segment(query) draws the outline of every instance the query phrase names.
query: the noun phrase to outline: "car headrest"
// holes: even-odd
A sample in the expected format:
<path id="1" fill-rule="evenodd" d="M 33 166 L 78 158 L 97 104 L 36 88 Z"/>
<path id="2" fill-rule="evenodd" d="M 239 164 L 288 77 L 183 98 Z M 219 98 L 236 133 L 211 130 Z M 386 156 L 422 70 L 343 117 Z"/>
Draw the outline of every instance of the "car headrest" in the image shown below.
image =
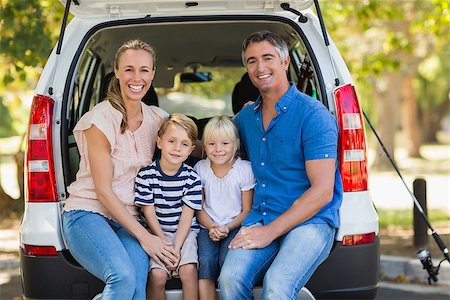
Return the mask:
<path id="1" fill-rule="evenodd" d="M 160 106 L 159 105 L 158 96 L 152 84 L 149 89 L 142 99 L 142 103 L 143 102 L 148 105 Z"/>
<path id="2" fill-rule="evenodd" d="M 236 114 L 240 111 L 245 103 L 249 101 L 256 101 L 259 95 L 258 89 L 254 86 L 249 77 L 247 72 L 242 77 L 240 81 L 236 84 L 232 93 L 232 105 L 233 113 Z"/>

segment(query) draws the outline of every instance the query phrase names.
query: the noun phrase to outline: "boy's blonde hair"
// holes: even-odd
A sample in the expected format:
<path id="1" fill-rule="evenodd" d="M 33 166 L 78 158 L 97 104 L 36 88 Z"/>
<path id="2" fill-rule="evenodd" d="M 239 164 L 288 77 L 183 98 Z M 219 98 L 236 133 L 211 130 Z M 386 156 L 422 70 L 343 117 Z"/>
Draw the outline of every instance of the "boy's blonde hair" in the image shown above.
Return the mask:
<path id="1" fill-rule="evenodd" d="M 238 156 L 238 152 L 240 143 L 238 130 L 235 124 L 230 117 L 224 115 L 220 116 L 216 116 L 210 119 L 204 128 L 203 139 L 202 137 L 204 149 L 208 143 L 214 139 L 222 137 L 226 137 L 232 140 L 234 148 L 234 154 L 232 158 L 233 159 Z"/>
<path id="2" fill-rule="evenodd" d="M 194 146 L 198 139 L 198 130 L 197 126 L 194 121 L 190 118 L 182 114 L 174 113 L 173 113 L 162 124 L 158 132 L 158 136 L 161 138 L 165 133 L 167 129 L 170 125 L 177 125 L 181 127 L 186 131 L 189 138 L 192 142 Z"/>

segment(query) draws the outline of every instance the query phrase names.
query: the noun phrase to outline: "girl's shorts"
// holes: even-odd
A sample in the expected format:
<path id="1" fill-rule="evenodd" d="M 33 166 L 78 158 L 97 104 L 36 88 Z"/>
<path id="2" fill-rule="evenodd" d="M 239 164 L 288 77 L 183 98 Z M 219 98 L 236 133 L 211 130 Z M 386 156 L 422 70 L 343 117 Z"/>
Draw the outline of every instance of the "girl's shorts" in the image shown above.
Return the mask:
<path id="1" fill-rule="evenodd" d="M 237 233 L 238 233 L 239 229 L 235 229 L 230 232 L 226 238 L 220 241 L 216 242 L 212 241 L 209 237 L 209 232 L 206 228 L 201 228 L 198 237 L 198 251 L 199 255 L 198 278 L 201 279 L 208 279 L 217 280 L 222 266 L 228 251 L 228 246 Z"/>

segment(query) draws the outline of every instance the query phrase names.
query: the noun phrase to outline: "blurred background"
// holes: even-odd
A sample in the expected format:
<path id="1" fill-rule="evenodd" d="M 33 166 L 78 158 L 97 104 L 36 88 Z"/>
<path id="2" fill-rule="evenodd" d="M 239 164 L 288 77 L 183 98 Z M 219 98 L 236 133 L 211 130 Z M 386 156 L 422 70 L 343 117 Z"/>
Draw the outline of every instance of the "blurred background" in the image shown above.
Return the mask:
<path id="1" fill-rule="evenodd" d="M 424 178 L 428 184 L 428 203 L 430 220 L 445 236 L 447 244 L 450 231 L 450 21 L 449 0 L 379 0 L 347 1 L 321 0 L 320 4 L 328 31 L 350 68 L 363 109 L 391 154 L 410 187 L 415 178 Z M 0 0 L 0 209 L 0 218 L 5 226 L 13 227 L 17 225 L 23 212 L 23 143 L 33 91 L 46 60 L 58 38 L 63 14 L 63 6 L 58 0 Z M 370 184 L 373 200 L 379 211 L 382 234 L 382 252 L 391 247 L 389 254 L 404 251 L 412 256 L 416 255 L 411 242 L 412 230 L 412 200 L 381 149 L 370 128 L 366 126 L 370 151 L 369 159 L 371 171 Z M 400 250 L 399 238 L 403 239 L 405 249 Z M 398 238 L 393 243 L 389 238 Z"/>

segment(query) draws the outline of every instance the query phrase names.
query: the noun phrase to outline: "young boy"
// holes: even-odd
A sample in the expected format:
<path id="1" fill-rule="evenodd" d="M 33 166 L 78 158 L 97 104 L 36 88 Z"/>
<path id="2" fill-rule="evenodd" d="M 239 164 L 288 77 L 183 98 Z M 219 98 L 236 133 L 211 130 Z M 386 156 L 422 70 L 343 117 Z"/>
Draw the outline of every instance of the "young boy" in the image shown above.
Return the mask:
<path id="1" fill-rule="evenodd" d="M 179 276 L 182 283 L 183 299 L 198 299 L 197 254 L 197 235 L 199 227 L 194 218 L 194 211 L 201 210 L 202 186 L 200 178 L 191 167 L 184 163 L 193 150 L 198 137 L 198 131 L 194 122 L 186 116 L 179 114 L 173 114 L 161 125 L 157 139 L 157 146 L 161 151 L 161 157 L 139 171 L 135 184 L 135 204 L 141 207 L 151 232 L 161 238 L 167 245 L 164 250 L 176 254 L 178 259 L 169 265 L 165 265 L 160 261 L 150 260 L 150 283 L 151 287 L 149 293 L 151 299 L 165 299 L 165 285 L 170 276 Z"/>

